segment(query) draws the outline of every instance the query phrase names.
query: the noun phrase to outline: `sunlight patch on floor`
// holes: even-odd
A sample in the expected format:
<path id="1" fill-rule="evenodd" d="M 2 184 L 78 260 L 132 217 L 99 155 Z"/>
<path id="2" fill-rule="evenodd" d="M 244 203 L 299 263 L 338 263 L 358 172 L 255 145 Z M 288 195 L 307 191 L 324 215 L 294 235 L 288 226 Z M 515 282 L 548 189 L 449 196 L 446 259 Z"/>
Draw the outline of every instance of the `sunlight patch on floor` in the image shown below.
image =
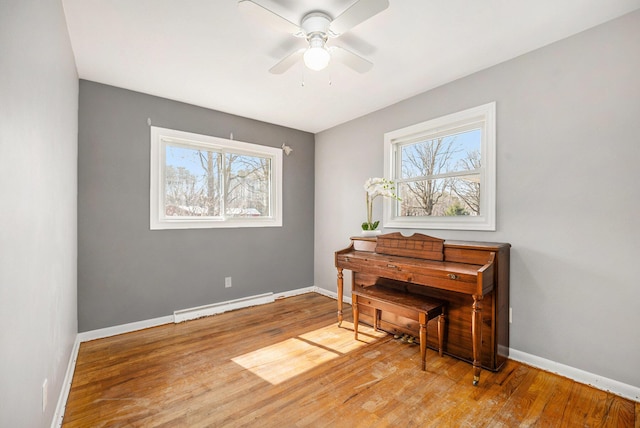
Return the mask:
<path id="1" fill-rule="evenodd" d="M 354 340 L 353 324 L 344 321 L 340 329 L 335 325 L 326 326 L 303 334 L 297 337 L 247 353 L 231 359 L 236 363 L 272 384 L 276 385 L 305 372 L 315 367 L 368 344 L 385 336 L 385 332 L 377 332 L 366 326 L 359 326 L 359 341 Z"/>
<path id="2" fill-rule="evenodd" d="M 387 335 L 387 333 L 379 331 L 377 332 L 371 328 L 365 325 L 360 325 L 359 330 L 358 341 L 354 340 L 353 325 L 351 322 L 343 322 L 341 329 L 334 325 L 327 326 L 301 335 L 298 337 L 344 354 L 355 350 L 366 344 L 371 343 Z"/>

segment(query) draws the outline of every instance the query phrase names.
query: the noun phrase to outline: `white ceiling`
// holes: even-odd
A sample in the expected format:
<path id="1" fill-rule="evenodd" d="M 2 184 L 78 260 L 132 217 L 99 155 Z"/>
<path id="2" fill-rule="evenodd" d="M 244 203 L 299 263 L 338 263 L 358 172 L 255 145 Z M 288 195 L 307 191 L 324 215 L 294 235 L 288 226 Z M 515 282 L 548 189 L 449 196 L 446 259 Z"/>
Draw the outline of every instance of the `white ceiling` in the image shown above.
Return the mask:
<path id="1" fill-rule="evenodd" d="M 359 74 L 339 63 L 332 63 L 325 71 L 313 72 L 298 64 L 283 75 L 272 75 L 267 70 L 293 50 L 305 46 L 305 41 L 269 27 L 240 12 L 236 0 L 63 0 L 72 45 L 80 78 L 107 84 L 315 133 L 345 122 L 456 79 L 525 53 L 640 8 L 640 0 L 392 0 L 389 8 L 330 42 L 352 50 L 373 62 L 373 68 L 365 74 Z M 320 10 L 334 17 L 349 7 L 355 0 L 254 0 L 297 23 L 307 11 Z"/>

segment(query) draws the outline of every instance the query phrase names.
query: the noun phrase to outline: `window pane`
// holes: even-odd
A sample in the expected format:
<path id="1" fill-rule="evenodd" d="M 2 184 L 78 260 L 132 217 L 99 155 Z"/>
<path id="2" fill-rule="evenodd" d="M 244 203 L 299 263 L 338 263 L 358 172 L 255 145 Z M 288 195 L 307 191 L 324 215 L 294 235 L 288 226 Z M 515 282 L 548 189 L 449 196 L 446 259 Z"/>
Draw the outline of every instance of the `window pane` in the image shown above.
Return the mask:
<path id="1" fill-rule="evenodd" d="M 479 214 L 480 199 L 479 201 L 480 181 L 478 173 L 471 175 L 439 179 L 421 180 L 398 183 L 398 195 L 401 199 L 398 204 L 400 216 L 429 216 L 434 217 L 457 216 L 475 216 Z"/>
<path id="2" fill-rule="evenodd" d="M 219 152 L 167 145 L 165 154 L 164 185 L 164 207 L 166 216 L 177 217 L 189 216 L 204 217 L 220 216 L 219 172 L 221 158 Z"/>
<path id="3" fill-rule="evenodd" d="M 265 217 L 271 215 L 270 203 L 271 185 L 271 158 L 228 153 L 225 156 L 226 165 L 225 182 L 225 216 L 230 217 Z"/>
<path id="4" fill-rule="evenodd" d="M 476 216 L 481 214 L 480 209 L 480 176 L 477 174 L 473 175 L 459 176 L 451 179 L 450 186 L 450 191 L 454 198 L 454 208 L 449 208 L 450 211 L 445 211 L 449 215 L 469 215 Z"/>
<path id="5" fill-rule="evenodd" d="M 400 151 L 401 179 L 436 176 L 453 172 L 478 168 L 480 164 L 481 139 L 482 133 L 480 129 L 475 129 L 468 131 L 444 136 L 434 139 L 426 140 L 415 143 L 402 145 Z M 470 159 L 477 161 L 472 163 Z"/>

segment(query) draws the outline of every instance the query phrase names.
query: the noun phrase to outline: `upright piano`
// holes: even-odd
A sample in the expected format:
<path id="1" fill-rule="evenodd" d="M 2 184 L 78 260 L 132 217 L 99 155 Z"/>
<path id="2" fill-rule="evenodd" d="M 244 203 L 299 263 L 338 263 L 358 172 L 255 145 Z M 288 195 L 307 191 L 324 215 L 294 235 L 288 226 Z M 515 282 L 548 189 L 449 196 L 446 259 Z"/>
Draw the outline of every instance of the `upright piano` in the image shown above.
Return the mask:
<path id="1" fill-rule="evenodd" d="M 352 237 L 350 246 L 335 253 L 335 264 L 338 271 L 337 289 L 338 293 L 338 324 L 343 322 L 343 269 L 351 270 L 353 288 L 377 285 L 401 289 L 447 302 L 447 318 L 444 345 L 445 354 L 473 363 L 474 378 L 473 383 L 477 385 L 481 368 L 496 371 L 502 367 L 508 357 L 509 343 L 509 280 L 510 244 L 445 240 L 421 234 L 405 236 L 400 233 L 392 233 L 373 237 Z M 390 333 L 407 333 L 415 335 L 419 328 L 416 322 L 385 311 L 379 315 L 378 327 Z M 375 312 L 372 308 L 361 307 L 359 320 L 372 325 Z M 427 347 L 438 349 L 436 327 L 431 324 L 427 326 L 429 339 Z"/>

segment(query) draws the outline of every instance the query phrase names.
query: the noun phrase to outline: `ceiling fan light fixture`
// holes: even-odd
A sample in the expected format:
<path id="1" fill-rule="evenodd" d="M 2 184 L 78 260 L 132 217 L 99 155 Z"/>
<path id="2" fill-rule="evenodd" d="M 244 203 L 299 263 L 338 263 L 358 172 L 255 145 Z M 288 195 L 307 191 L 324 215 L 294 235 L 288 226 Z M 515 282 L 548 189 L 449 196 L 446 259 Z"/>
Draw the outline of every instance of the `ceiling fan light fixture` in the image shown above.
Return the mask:
<path id="1" fill-rule="evenodd" d="M 324 46 L 320 47 L 311 47 L 305 51 L 303 57 L 305 65 L 310 69 L 315 71 L 319 71 L 327 67 L 330 60 L 330 54 L 326 48 Z"/>
<path id="2" fill-rule="evenodd" d="M 329 51 L 326 48 L 326 38 L 321 33 L 311 34 L 308 39 L 309 47 L 304 53 L 303 58 L 305 64 L 310 70 L 319 71 L 326 68 L 331 58 Z"/>

